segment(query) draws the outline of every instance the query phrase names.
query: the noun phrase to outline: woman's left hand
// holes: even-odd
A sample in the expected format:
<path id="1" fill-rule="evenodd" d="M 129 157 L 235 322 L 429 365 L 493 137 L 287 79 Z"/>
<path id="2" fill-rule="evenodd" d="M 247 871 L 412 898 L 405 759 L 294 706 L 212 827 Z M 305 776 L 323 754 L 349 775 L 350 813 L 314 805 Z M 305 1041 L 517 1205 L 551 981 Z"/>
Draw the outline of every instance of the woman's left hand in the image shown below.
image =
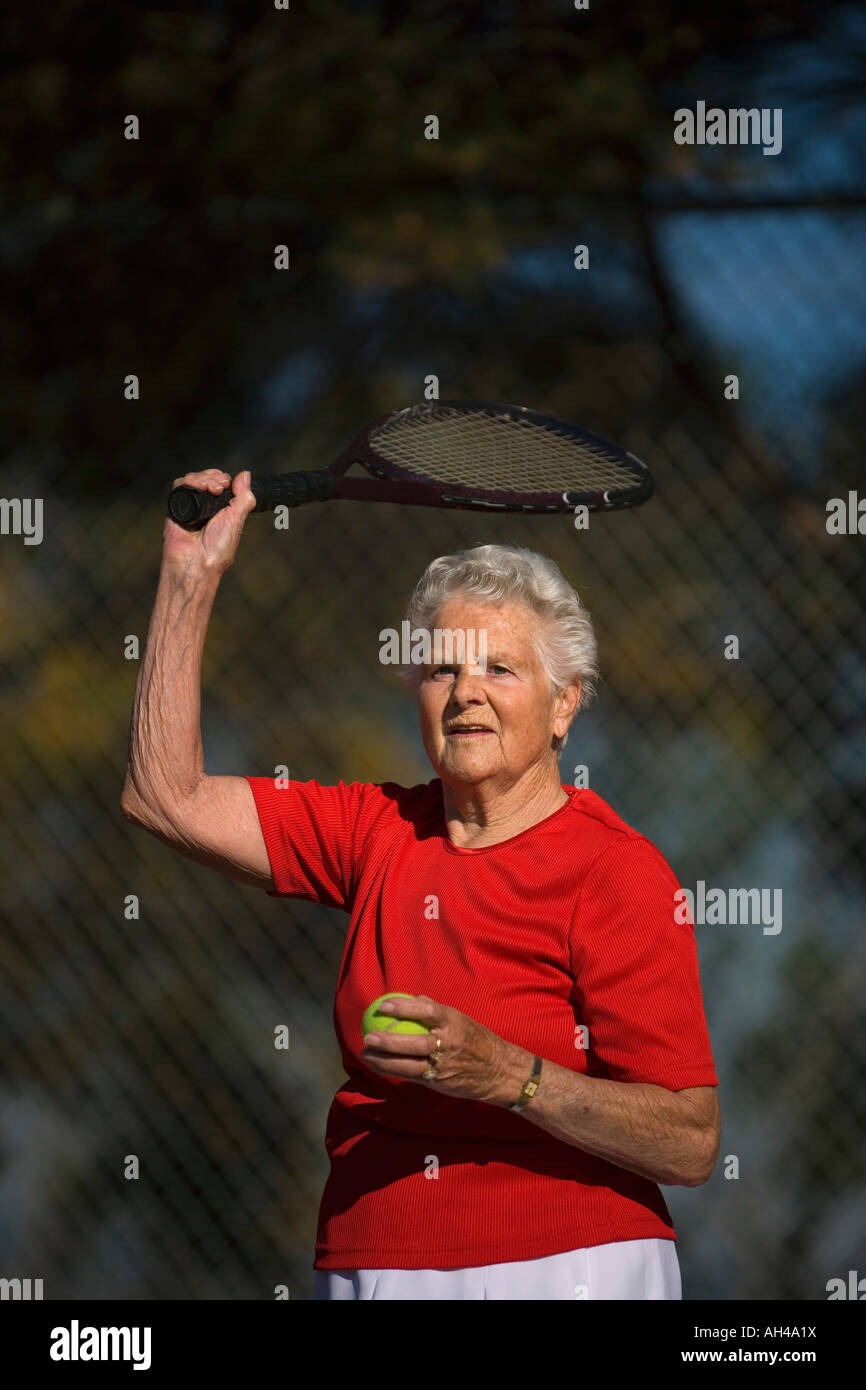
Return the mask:
<path id="1" fill-rule="evenodd" d="M 508 1042 L 461 1012 L 421 994 L 410 998 L 388 1001 L 380 1007 L 380 1012 L 422 1023 L 432 1031 L 422 1035 L 379 1032 L 366 1035 L 362 1058 L 373 1072 L 398 1079 L 415 1081 L 448 1095 L 503 1105 L 518 1098 L 523 1081 L 531 1068 L 532 1054 Z M 431 1066 L 431 1054 L 435 1054 L 437 1037 L 440 1041 L 438 1058 L 434 1058 L 435 1077 L 425 1079 L 423 1073 Z"/>

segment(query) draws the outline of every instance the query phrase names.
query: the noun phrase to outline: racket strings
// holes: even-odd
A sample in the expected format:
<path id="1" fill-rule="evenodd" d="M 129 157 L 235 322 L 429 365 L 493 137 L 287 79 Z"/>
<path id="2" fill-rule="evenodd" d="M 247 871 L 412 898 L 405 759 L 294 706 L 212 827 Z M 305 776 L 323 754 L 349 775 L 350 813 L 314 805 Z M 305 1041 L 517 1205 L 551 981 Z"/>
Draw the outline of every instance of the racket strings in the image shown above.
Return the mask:
<path id="1" fill-rule="evenodd" d="M 525 418 L 456 410 L 441 406 L 435 413 L 406 414 L 370 435 L 370 444 L 382 458 L 409 474 L 458 486 L 513 493 L 586 492 L 625 490 L 635 486 L 636 474 L 592 439 L 575 438 Z"/>

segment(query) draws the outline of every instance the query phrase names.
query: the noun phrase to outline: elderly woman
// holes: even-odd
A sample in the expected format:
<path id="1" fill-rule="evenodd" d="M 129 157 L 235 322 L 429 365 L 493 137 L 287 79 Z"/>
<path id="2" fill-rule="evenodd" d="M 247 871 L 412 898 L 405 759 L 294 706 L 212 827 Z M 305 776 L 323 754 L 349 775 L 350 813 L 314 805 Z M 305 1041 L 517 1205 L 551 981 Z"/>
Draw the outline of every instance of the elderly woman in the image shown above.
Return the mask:
<path id="1" fill-rule="evenodd" d="M 325 1140 L 331 1166 L 319 1213 L 315 1297 L 326 1299 L 679 1299 L 681 1287 L 672 1221 L 658 1185 L 698 1186 L 709 1178 L 720 1147 L 717 1083 L 703 1009 L 693 927 L 675 920 L 676 878 L 658 850 L 592 791 L 561 783 L 558 762 L 573 717 L 593 694 L 597 653 L 589 616 L 554 563 L 525 549 L 487 545 L 432 561 L 418 584 L 408 614 L 412 629 L 465 635 L 486 646 L 484 657 L 412 668 L 424 746 L 436 777 L 423 785 L 293 782 L 285 789 L 268 777 L 207 776 L 200 739 L 200 666 L 207 625 L 221 575 L 231 565 L 253 498 L 245 472 L 232 482 L 233 501 L 197 533 L 166 522 L 159 586 L 136 697 L 123 812 L 183 854 L 274 895 L 307 899 L 344 909 L 350 916 L 336 993 L 335 1025 L 347 1076 L 331 1104 Z M 402 992 L 395 1015 L 421 1023 L 429 1032 L 361 1034 L 363 1010 L 385 992 Z M 176 481 L 220 493 L 232 480 L 212 469 Z"/>

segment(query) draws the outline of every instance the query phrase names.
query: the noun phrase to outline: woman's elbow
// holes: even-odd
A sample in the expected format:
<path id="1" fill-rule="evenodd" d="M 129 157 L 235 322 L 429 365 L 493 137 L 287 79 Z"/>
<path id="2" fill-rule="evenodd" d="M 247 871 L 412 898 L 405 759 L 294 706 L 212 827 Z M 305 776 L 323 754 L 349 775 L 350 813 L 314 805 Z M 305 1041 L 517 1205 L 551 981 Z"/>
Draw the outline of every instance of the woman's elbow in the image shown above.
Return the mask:
<path id="1" fill-rule="evenodd" d="M 166 819 L 164 808 L 155 798 L 150 799 L 140 791 L 133 781 L 128 779 L 124 786 L 120 800 L 120 809 L 125 819 L 132 824 L 150 831 L 164 827 Z"/>
<path id="2" fill-rule="evenodd" d="M 710 1178 L 715 1168 L 720 1148 L 720 1125 L 714 1124 L 709 1130 L 703 1129 L 695 1133 L 690 1146 L 689 1163 L 680 1185 L 691 1187 L 701 1186 Z"/>
<path id="3" fill-rule="evenodd" d="M 120 801 L 120 809 L 125 819 L 135 825 L 145 825 L 146 813 L 145 805 L 132 783 L 127 781 L 121 794 Z"/>

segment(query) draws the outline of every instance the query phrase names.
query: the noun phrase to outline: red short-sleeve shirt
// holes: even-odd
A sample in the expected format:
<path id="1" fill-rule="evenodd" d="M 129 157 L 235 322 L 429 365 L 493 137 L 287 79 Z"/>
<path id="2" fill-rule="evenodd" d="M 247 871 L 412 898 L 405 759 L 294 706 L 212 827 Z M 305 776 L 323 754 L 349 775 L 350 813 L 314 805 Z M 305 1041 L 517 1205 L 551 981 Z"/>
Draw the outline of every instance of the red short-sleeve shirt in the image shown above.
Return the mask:
<path id="1" fill-rule="evenodd" d="M 447 836 L 440 780 L 408 788 L 393 784 L 293 782 L 280 789 L 271 778 L 249 777 L 274 876 L 275 895 L 302 898 L 345 909 L 350 915 L 335 997 L 335 1026 L 347 1078 L 331 1103 L 325 1141 L 331 1167 L 320 1207 L 315 1268 L 454 1268 L 529 1259 L 608 1242 L 648 1237 L 677 1238 L 658 1185 L 547 1134 L 524 1116 L 480 1102 L 438 1095 L 429 1086 L 377 1076 L 362 1061 L 361 1017 L 368 1003 L 387 991 L 421 993 L 464 1012 L 509 1041 L 569 1069 L 619 1081 L 652 1083 L 673 1090 L 718 1084 L 702 1003 L 694 926 L 675 921 L 676 877 L 659 851 L 590 790 L 564 786 L 570 800 L 544 820 L 502 843 L 476 849 L 457 848 Z"/>

